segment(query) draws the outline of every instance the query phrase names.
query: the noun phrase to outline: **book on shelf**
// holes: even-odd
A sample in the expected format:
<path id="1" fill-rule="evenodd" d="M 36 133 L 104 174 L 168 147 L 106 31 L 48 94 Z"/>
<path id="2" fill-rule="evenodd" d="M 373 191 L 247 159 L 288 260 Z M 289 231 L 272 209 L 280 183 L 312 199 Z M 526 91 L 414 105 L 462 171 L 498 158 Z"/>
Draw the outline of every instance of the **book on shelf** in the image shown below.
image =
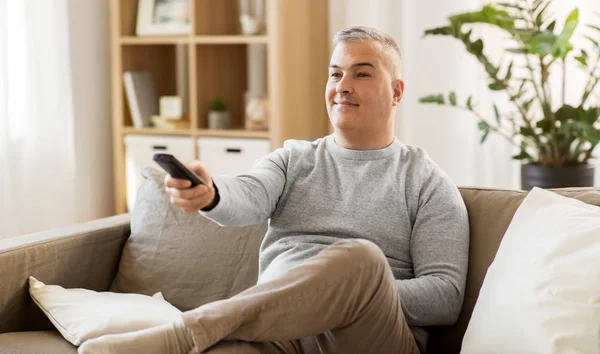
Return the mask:
<path id="1" fill-rule="evenodd" d="M 151 72 L 143 71 L 126 71 L 123 75 L 125 91 L 130 111 L 133 124 L 136 128 L 152 127 L 151 117 L 159 113 L 158 99 Z"/>

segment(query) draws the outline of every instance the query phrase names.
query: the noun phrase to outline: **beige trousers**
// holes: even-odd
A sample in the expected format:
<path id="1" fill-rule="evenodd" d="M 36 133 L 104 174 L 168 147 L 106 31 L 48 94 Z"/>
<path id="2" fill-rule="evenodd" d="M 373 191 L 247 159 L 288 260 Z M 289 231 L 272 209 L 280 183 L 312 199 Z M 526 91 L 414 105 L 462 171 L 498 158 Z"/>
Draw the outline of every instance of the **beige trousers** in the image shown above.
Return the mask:
<path id="1" fill-rule="evenodd" d="M 349 353 L 366 354 L 419 353 L 416 343 L 404 317 L 392 272 L 382 251 L 374 243 L 364 240 L 344 240 L 327 247 L 317 255 L 306 260 L 275 279 L 260 283 L 230 298 L 206 304 L 183 314 L 185 325 L 192 331 L 195 347 L 190 353 L 226 354 L 265 353 Z"/>

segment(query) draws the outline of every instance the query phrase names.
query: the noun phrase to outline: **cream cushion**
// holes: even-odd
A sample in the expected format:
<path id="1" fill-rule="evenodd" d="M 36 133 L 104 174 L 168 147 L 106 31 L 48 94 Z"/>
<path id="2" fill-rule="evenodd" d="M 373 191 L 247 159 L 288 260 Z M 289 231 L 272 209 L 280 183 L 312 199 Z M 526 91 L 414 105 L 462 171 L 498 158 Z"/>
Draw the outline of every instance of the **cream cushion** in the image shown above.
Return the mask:
<path id="1" fill-rule="evenodd" d="M 494 259 L 487 272 L 462 344 L 462 353 L 499 353 L 600 353 L 600 208 L 541 189 L 536 188 L 530 192 L 516 212 Z"/>
<path id="2" fill-rule="evenodd" d="M 107 334 L 113 334 L 129 332 L 148 328 L 176 321 L 181 319 L 181 311 L 164 300 L 160 292 L 151 297 L 138 294 L 126 294 L 106 292 L 97 292 L 85 289 L 68 289 L 55 285 L 47 285 L 33 277 L 29 277 L 29 292 L 34 301 L 66 340 L 77 346 L 87 340 Z"/>

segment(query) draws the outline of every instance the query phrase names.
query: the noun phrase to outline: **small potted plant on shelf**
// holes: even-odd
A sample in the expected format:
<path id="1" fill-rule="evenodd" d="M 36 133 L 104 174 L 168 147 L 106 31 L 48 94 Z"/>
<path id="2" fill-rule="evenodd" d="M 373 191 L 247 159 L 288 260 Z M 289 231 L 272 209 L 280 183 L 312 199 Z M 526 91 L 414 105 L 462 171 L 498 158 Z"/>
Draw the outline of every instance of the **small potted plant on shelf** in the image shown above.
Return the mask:
<path id="1" fill-rule="evenodd" d="M 420 102 L 454 106 L 471 112 L 478 119 L 478 126 L 482 134 L 481 143 L 485 141 L 490 132 L 499 135 L 518 148 L 519 153 L 512 158 L 523 161 L 521 172 L 522 188 L 528 190 L 536 186 L 543 188 L 553 188 L 575 186 L 593 186 L 595 168 L 588 162 L 600 140 L 600 115 L 599 96 L 594 96 L 600 79 L 600 26 L 588 23 L 581 33 L 589 47 L 574 48 L 571 39 L 579 23 L 578 9 L 574 9 L 562 23 L 555 27 L 558 22 L 549 15 L 550 0 L 518 0 L 513 2 L 502 2 L 485 5 L 480 11 L 454 14 L 445 26 L 426 30 L 424 36 L 435 35 L 450 36 L 462 42 L 467 50 L 483 67 L 489 79 L 489 90 L 505 93 L 513 107 L 498 107 L 494 104 L 494 118 L 488 119 L 477 108 L 471 96 L 460 100 L 455 93 L 430 95 L 421 98 Z M 472 40 L 469 26 L 476 23 L 492 25 L 508 33 L 511 44 L 505 51 L 510 60 L 497 65 L 485 55 L 483 39 Z M 565 101 L 566 83 L 571 74 L 571 64 L 575 64 L 587 75 L 587 82 L 579 88 L 581 93 L 576 102 Z M 551 78 L 558 75 L 561 84 L 560 95 L 552 95 Z M 571 85 L 570 90 L 579 89 Z"/>
<path id="2" fill-rule="evenodd" d="M 227 102 L 224 98 L 220 97 L 216 97 L 211 100 L 210 105 L 210 109 L 208 113 L 208 129 L 229 129 L 231 125 L 230 121 L 230 117 L 229 113 L 227 109 Z"/>

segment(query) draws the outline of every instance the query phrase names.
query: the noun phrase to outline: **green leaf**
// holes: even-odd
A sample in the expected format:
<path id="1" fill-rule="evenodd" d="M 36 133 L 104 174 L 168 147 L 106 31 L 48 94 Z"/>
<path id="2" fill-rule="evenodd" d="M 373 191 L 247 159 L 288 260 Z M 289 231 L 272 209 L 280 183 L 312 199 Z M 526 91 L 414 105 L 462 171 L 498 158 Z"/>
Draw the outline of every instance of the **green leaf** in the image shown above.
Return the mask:
<path id="1" fill-rule="evenodd" d="M 420 103 L 430 103 L 445 104 L 444 96 L 442 94 L 438 94 L 436 95 L 430 95 L 422 97 L 419 100 Z"/>
<path id="2" fill-rule="evenodd" d="M 520 38 L 524 40 L 528 40 L 536 33 L 533 30 L 525 28 L 505 28 L 505 30 L 511 34 Z"/>
<path id="3" fill-rule="evenodd" d="M 586 28 L 587 27 L 589 28 L 597 31 L 600 32 L 600 26 L 595 25 L 591 24 L 586 24 Z"/>
<path id="4" fill-rule="evenodd" d="M 214 97 L 210 102 L 210 109 L 214 111 L 226 111 L 228 106 L 226 99 L 222 97 Z"/>
<path id="5" fill-rule="evenodd" d="M 571 133 L 576 132 L 578 126 L 579 125 L 574 122 L 566 121 L 568 122 L 563 122 L 558 129 L 559 133 L 566 135 L 571 135 Z"/>
<path id="6" fill-rule="evenodd" d="M 595 39 L 587 35 L 583 35 L 583 37 L 589 40 L 596 48 L 600 47 L 600 43 Z"/>
<path id="7" fill-rule="evenodd" d="M 545 1 L 543 0 L 536 0 L 533 2 L 533 6 L 531 8 L 533 12 L 536 12 L 539 7 L 545 3 Z M 525 0 L 525 2 L 530 2 L 527 0 Z"/>
<path id="8" fill-rule="evenodd" d="M 510 80 L 510 79 L 512 75 L 512 68 L 514 63 L 515 62 L 511 61 L 507 69 L 506 74 L 504 80 L 506 81 Z"/>
<path id="9" fill-rule="evenodd" d="M 496 121 L 499 125 L 500 123 L 500 116 L 499 111 L 496 105 L 496 104 L 493 105 Z"/>
<path id="10" fill-rule="evenodd" d="M 483 41 L 480 39 L 479 39 L 474 42 L 472 42 L 469 48 L 472 53 L 478 56 L 481 56 L 483 53 L 483 46 L 484 48 Z"/>
<path id="11" fill-rule="evenodd" d="M 510 16 L 498 15 L 496 16 L 496 20 L 509 21 L 524 21 L 525 19 L 524 17 L 520 16 L 508 15 Z M 507 28 L 503 28 L 506 30 L 510 29 L 510 27 L 505 27 Z"/>
<path id="12" fill-rule="evenodd" d="M 554 46 L 557 38 L 552 32 L 548 31 L 544 31 L 534 36 L 532 40 L 529 44 L 528 49 L 529 53 L 541 55 L 542 57 L 553 53 Z"/>
<path id="13" fill-rule="evenodd" d="M 466 102 L 466 106 L 469 110 L 473 111 L 472 100 L 472 96 L 469 96 Z"/>
<path id="14" fill-rule="evenodd" d="M 522 126 L 521 128 L 520 126 L 519 134 L 523 136 L 528 137 L 534 136 L 534 132 L 533 129 L 528 127 Z"/>
<path id="15" fill-rule="evenodd" d="M 498 26 L 498 27 L 503 28 L 514 27 L 514 21 L 502 19 L 502 17 L 507 17 L 510 15 L 507 11 L 496 8 L 489 4 L 484 6 L 480 11 L 461 13 L 449 17 L 450 22 L 461 25 L 471 23 L 485 23 Z"/>
<path id="16" fill-rule="evenodd" d="M 520 95 L 524 86 L 529 80 L 530 79 L 523 79 L 522 78 L 521 83 L 519 87 L 517 96 L 521 96 Z"/>
<path id="17" fill-rule="evenodd" d="M 528 52 L 527 48 L 509 48 L 507 49 L 504 50 L 511 53 L 520 54 L 527 54 Z"/>
<path id="18" fill-rule="evenodd" d="M 489 134 L 489 132 L 491 131 L 487 130 L 485 131 L 484 131 L 480 141 L 480 144 L 483 144 L 487 138 Z"/>
<path id="19" fill-rule="evenodd" d="M 472 33 L 472 30 L 469 30 L 465 32 L 461 32 L 460 37 L 459 39 L 463 41 L 465 43 L 470 43 L 470 37 Z"/>
<path id="20" fill-rule="evenodd" d="M 498 91 L 503 89 L 503 85 L 499 83 L 495 82 L 494 83 L 490 83 L 488 86 L 489 89 L 494 91 Z"/>
<path id="21" fill-rule="evenodd" d="M 491 75 L 492 76 L 496 76 L 497 72 L 498 74 L 498 69 L 491 63 L 486 59 L 485 64 L 484 62 L 484 67 L 487 73 Z"/>
<path id="22" fill-rule="evenodd" d="M 530 108 L 532 103 L 535 101 L 535 97 L 532 97 L 532 98 L 528 100 L 523 103 L 523 108 L 528 112 Z"/>
<path id="23" fill-rule="evenodd" d="M 553 32 L 555 27 L 556 21 L 557 20 L 553 20 L 550 24 L 548 24 L 544 30 L 545 31 L 549 31 Z"/>
<path id="24" fill-rule="evenodd" d="M 510 8 L 519 10 L 523 11 L 527 10 L 525 7 L 515 4 L 503 2 L 499 2 L 501 3 L 497 3 L 498 6 Z"/>
<path id="25" fill-rule="evenodd" d="M 542 6 L 537 15 L 535 21 L 536 25 L 540 27 L 545 21 L 545 12 L 548 7 L 550 4 L 550 2 L 547 2 L 546 4 Z"/>
<path id="26" fill-rule="evenodd" d="M 451 106 L 456 106 L 457 101 L 456 99 L 456 95 L 454 91 L 450 93 L 448 99 Z"/>
<path id="27" fill-rule="evenodd" d="M 591 124 L 587 123 L 583 123 L 581 124 L 584 135 L 588 141 L 594 145 L 600 143 L 600 132 L 596 129 Z"/>
<path id="28" fill-rule="evenodd" d="M 565 58 L 566 54 L 573 48 L 570 45 L 569 41 L 573 34 L 579 22 L 579 13 L 576 7 L 569 15 L 566 20 L 562 31 L 556 39 L 553 48 L 553 52 L 555 57 Z"/>
<path id="29" fill-rule="evenodd" d="M 542 129 L 545 133 L 549 132 L 551 130 L 552 124 L 550 120 L 548 119 L 541 119 L 543 120 L 539 120 L 536 124 L 537 127 Z"/>
<path id="30" fill-rule="evenodd" d="M 578 114 L 577 109 L 572 106 L 566 104 L 562 106 L 555 112 L 554 116 L 556 120 L 561 122 L 562 123 L 566 122 L 569 120 L 576 120 L 578 116 Z"/>
<path id="31" fill-rule="evenodd" d="M 590 107 L 582 113 L 583 119 L 583 120 L 588 123 L 593 125 L 600 117 L 600 107 Z"/>
<path id="32" fill-rule="evenodd" d="M 442 27 L 434 28 L 426 30 L 425 31 L 423 37 L 430 35 L 453 35 L 453 31 L 451 27 L 449 26 L 446 26 Z"/>
<path id="33" fill-rule="evenodd" d="M 515 100 L 520 98 L 525 92 L 526 94 L 526 90 L 524 90 L 524 87 L 527 81 L 525 80 L 521 80 L 521 83 L 517 91 L 514 95 L 510 97 L 511 100 Z"/>
<path id="34" fill-rule="evenodd" d="M 540 5 L 541 5 L 545 2 L 542 0 L 536 0 L 533 2 L 532 11 L 535 12 L 536 12 Z"/>
<path id="35" fill-rule="evenodd" d="M 532 157 L 522 148 L 520 153 L 517 155 L 511 157 L 514 159 L 519 160 L 532 159 Z"/>
<path id="36" fill-rule="evenodd" d="M 478 127 L 481 132 L 482 130 L 482 137 L 480 143 L 483 143 L 486 139 L 490 131 L 490 126 L 484 121 L 479 121 L 478 123 Z"/>
<path id="37" fill-rule="evenodd" d="M 587 62 L 586 57 L 582 56 L 575 56 L 574 59 L 580 63 L 585 67 L 587 67 Z"/>

